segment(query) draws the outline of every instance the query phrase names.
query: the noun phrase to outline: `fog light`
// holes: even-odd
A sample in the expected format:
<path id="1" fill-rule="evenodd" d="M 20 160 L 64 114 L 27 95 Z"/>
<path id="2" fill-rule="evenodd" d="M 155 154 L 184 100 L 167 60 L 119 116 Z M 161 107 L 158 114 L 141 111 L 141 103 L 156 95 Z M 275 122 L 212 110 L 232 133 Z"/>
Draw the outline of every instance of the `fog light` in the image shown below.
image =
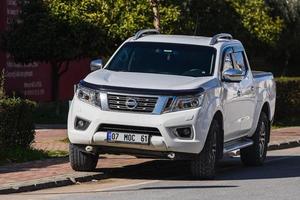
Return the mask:
<path id="1" fill-rule="evenodd" d="M 181 128 L 177 128 L 176 131 L 176 132 L 179 137 L 186 138 L 191 138 L 192 134 L 191 128 L 189 127 L 185 127 Z"/>
<path id="2" fill-rule="evenodd" d="M 90 123 L 88 120 L 85 120 L 81 118 L 77 117 L 76 116 L 75 123 L 75 129 L 80 130 L 86 130 L 88 127 Z"/>

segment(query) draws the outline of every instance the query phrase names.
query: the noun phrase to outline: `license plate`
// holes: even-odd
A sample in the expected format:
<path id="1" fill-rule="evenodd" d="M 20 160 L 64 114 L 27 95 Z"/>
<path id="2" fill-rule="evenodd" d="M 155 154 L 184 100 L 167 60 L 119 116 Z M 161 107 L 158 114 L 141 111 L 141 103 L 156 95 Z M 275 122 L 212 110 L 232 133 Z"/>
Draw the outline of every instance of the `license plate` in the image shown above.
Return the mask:
<path id="1" fill-rule="evenodd" d="M 112 132 L 107 132 L 107 141 L 110 142 L 130 143 L 141 144 L 149 144 L 149 134 L 140 134 L 130 133 Z"/>

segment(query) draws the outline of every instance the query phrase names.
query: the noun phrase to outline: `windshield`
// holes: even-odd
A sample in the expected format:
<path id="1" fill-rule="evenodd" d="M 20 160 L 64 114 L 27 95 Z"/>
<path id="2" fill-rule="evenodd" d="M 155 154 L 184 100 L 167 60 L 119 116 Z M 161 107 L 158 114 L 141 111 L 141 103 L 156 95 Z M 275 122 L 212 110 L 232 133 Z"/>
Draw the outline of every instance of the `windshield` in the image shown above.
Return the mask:
<path id="1" fill-rule="evenodd" d="M 169 43 L 138 42 L 127 42 L 116 54 L 106 68 L 106 69 L 114 71 L 130 72 L 149 73 L 176 75 L 197 77 L 208 76 L 212 76 L 216 51 L 215 48 L 196 45 L 175 44 Z"/>

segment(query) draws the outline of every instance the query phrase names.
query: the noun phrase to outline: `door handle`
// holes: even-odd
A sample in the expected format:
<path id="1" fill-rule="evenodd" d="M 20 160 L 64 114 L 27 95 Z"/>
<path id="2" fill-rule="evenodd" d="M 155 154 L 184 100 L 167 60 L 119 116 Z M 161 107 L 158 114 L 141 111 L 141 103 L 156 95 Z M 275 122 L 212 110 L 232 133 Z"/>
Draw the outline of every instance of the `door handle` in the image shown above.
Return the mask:
<path id="1" fill-rule="evenodd" d="M 238 90 L 237 92 L 237 96 L 241 96 L 241 90 Z"/>
<path id="2" fill-rule="evenodd" d="M 253 86 L 251 86 L 251 91 L 254 92 L 255 91 L 255 87 Z"/>

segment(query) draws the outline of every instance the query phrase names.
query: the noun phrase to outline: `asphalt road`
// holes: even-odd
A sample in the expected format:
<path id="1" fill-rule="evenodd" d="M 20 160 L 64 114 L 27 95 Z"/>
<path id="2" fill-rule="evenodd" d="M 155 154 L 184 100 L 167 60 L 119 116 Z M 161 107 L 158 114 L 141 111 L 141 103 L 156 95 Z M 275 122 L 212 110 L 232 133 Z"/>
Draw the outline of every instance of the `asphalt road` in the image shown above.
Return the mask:
<path id="1" fill-rule="evenodd" d="M 151 200 L 155 199 L 174 200 L 230 200 L 234 199 L 243 200 L 300 200 L 300 147 L 289 149 L 269 152 L 268 160 L 264 166 L 260 167 L 244 167 L 241 163 L 238 157 L 225 159 L 219 164 L 217 178 L 211 181 L 202 181 L 194 180 L 187 174 L 188 170 L 185 162 L 154 161 L 130 168 L 124 169 L 114 173 L 113 178 L 96 182 L 82 184 L 33 192 L 16 194 L 12 195 L 0 196 L 0 199 L 19 200 L 62 200 L 99 200 L 129 200 L 134 199 Z"/>

